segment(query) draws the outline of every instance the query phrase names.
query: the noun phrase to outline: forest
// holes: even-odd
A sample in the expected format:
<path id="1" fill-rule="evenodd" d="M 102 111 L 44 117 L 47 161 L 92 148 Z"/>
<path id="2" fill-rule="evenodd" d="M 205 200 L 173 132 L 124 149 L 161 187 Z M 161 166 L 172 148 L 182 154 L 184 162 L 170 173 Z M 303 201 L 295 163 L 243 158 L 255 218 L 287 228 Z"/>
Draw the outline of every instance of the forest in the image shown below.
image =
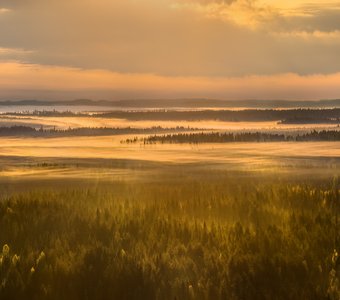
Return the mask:
<path id="1" fill-rule="evenodd" d="M 212 120 L 230 122 L 252 122 L 275 121 L 285 122 L 287 123 L 308 121 L 308 123 L 325 123 L 340 124 L 340 108 L 328 109 L 307 109 L 301 108 L 299 109 L 260 109 L 230 110 L 195 110 L 181 111 L 162 109 L 164 110 L 134 111 L 123 111 L 105 112 L 93 115 L 93 117 L 126 119 L 131 121 L 146 120 L 151 120 L 158 121 L 162 120 L 193 121 Z"/>
<path id="2" fill-rule="evenodd" d="M 155 121 L 194 121 L 211 120 L 229 122 L 253 122 L 276 121 L 283 124 L 340 124 L 340 108 L 331 109 L 305 108 L 294 109 L 258 109 L 228 110 L 222 109 L 218 110 L 206 109 L 192 110 L 160 109 L 140 110 L 136 109 L 132 110 L 118 110 L 106 112 L 98 112 L 90 114 L 83 112 L 62 111 L 52 110 L 41 110 L 14 112 L 3 113 L 4 116 L 29 116 L 52 117 L 82 117 L 124 119 L 132 121 L 152 120 Z"/>
<path id="3" fill-rule="evenodd" d="M 338 283 L 339 269 L 338 255 L 333 251 L 339 247 L 338 222 L 340 187 L 336 177 L 306 180 L 295 178 L 288 179 L 266 176 L 251 177 L 239 174 L 201 170 L 198 175 L 174 179 L 159 177 L 160 181 L 138 182 L 117 182 L 95 185 L 88 182 L 64 184 L 63 188 L 40 184 L 18 183 L 16 189 L 10 190 L 4 185 L 0 185 L 0 242 L 1 246 L 0 271 L 0 299 L 6 299 L 210 299 L 338 299 L 340 292 Z"/>
<path id="4" fill-rule="evenodd" d="M 148 128 L 139 128 L 127 127 L 123 128 L 119 127 L 114 128 L 108 127 L 87 127 L 62 129 L 50 128 L 43 128 L 42 124 L 40 128 L 36 128 L 29 126 L 17 125 L 13 125 L 15 126 L 0 127 L 0 137 L 2 136 L 6 137 L 13 136 L 45 137 L 61 137 L 84 136 L 102 136 L 111 135 L 134 134 L 143 134 L 171 132 L 196 131 L 202 129 L 187 127 L 180 126 L 168 128 L 163 127 L 159 126 L 155 126 Z"/>
<path id="5" fill-rule="evenodd" d="M 293 141 L 297 142 L 318 141 L 340 141 L 340 131 L 334 130 L 325 130 L 319 131 L 313 130 L 306 133 L 299 133 L 294 135 L 282 133 L 251 132 L 223 133 L 220 132 L 182 133 L 159 135 L 154 135 L 143 138 L 136 138 L 123 140 L 122 143 L 135 143 L 139 142 L 144 144 L 165 143 L 173 143 L 177 144 L 186 143 L 192 144 L 205 143 L 221 143 L 244 142 L 289 142 Z"/>

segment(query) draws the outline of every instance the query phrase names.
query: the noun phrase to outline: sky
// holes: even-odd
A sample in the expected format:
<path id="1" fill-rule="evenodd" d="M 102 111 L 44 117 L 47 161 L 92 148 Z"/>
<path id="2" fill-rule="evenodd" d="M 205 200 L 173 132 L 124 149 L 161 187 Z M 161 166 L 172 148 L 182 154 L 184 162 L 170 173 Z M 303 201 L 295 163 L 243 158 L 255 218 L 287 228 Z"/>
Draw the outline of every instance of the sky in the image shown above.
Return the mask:
<path id="1" fill-rule="evenodd" d="M 290 0 L 85 0 L 0 0 L 0 99 L 68 99 L 81 98 L 104 99 L 165 98 L 269 99 L 307 100 L 340 98 L 340 1 Z"/>

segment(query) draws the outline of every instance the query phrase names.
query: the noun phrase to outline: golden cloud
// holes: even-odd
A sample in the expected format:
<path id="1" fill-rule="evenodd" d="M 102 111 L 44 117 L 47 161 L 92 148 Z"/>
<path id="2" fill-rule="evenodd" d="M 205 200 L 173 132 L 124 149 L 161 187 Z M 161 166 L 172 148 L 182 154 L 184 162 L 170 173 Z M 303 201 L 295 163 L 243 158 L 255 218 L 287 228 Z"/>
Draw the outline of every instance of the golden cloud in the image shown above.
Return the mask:
<path id="1" fill-rule="evenodd" d="M 0 88 L 14 92 L 22 90 L 75 91 L 109 90 L 114 91 L 146 91 L 157 97 L 180 97 L 184 96 L 197 97 L 210 97 L 226 99 L 248 99 L 252 98 L 261 99 L 304 99 L 337 98 L 340 94 L 340 74 L 299 76 L 295 74 L 283 74 L 267 76 L 219 77 L 169 77 L 150 74 L 126 74 L 100 70 L 90 70 L 75 68 L 35 65 L 16 62 L 2 62 L 0 66 Z M 142 94 L 148 96 L 147 92 Z"/>

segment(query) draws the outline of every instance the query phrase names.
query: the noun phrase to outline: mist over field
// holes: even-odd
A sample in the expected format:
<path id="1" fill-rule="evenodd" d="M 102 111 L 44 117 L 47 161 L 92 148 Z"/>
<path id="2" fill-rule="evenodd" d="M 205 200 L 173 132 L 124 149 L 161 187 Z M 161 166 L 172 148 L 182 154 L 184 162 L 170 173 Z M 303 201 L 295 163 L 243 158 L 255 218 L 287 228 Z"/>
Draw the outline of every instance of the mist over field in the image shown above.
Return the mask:
<path id="1" fill-rule="evenodd" d="M 340 300 L 340 42 L 340 4 L 338 0 L 104 0 L 1 0 L 0 5 L 0 300 Z"/>
<path id="2" fill-rule="evenodd" d="M 0 216 L 2 253 L 0 263 L 2 284 L 0 294 L 5 299 L 210 299 L 329 299 L 337 299 L 337 276 L 338 214 L 340 162 L 340 114 L 338 108 L 236 108 L 171 108 L 80 106 L 34 106 L 13 104 L 0 106 Z"/>

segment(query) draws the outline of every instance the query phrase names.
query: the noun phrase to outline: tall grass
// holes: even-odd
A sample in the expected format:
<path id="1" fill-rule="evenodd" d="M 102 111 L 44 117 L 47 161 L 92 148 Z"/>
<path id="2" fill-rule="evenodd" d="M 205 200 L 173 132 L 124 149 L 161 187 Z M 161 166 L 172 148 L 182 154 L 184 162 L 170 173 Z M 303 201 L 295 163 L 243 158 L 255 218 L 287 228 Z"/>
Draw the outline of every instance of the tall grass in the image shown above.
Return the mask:
<path id="1" fill-rule="evenodd" d="M 118 182 L 97 187 L 36 189 L 3 196 L 0 205 L 0 244 L 2 248 L 0 272 L 0 299 L 249 299 L 326 299 L 330 292 L 330 272 L 332 268 L 335 273 L 331 280 L 333 285 L 338 276 L 337 269 L 332 258 L 333 249 L 337 249 L 336 202 L 340 199 L 337 182 L 292 183 L 269 179 L 262 183 L 248 178 L 215 177 L 209 181 L 209 171 L 205 171 L 206 181 L 188 178 L 182 181 L 136 182 Z"/>

